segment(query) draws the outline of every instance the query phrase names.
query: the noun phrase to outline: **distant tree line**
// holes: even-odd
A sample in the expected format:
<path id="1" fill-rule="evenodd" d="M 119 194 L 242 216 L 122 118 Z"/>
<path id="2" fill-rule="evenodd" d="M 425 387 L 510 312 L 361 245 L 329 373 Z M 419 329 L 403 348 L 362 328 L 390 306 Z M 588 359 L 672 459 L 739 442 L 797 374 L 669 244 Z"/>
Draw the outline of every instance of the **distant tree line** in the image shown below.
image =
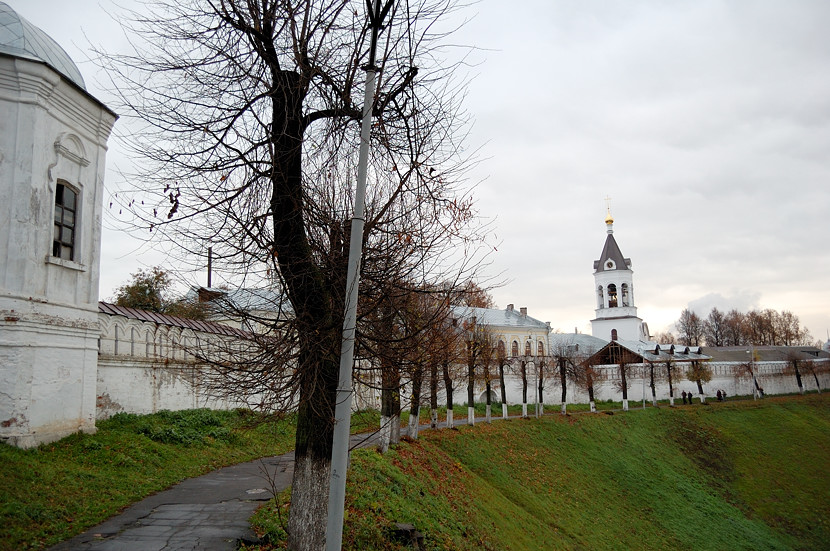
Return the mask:
<path id="1" fill-rule="evenodd" d="M 753 345 L 760 346 L 792 346 L 812 344 L 813 339 L 806 327 L 801 326 L 798 316 L 789 311 L 779 312 L 773 309 L 753 310 L 746 313 L 733 309 L 726 313 L 722 312 L 717 308 L 713 308 L 706 318 L 702 318 L 688 308 L 683 310 L 676 324 L 678 343 L 688 346 L 704 345 L 713 347 Z"/>

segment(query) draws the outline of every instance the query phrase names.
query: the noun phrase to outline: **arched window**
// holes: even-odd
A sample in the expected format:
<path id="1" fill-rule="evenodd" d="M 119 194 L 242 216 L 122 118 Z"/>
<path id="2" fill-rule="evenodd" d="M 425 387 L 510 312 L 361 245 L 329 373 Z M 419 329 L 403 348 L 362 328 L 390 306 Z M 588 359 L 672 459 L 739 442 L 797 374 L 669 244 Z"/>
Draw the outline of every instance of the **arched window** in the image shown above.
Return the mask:
<path id="1" fill-rule="evenodd" d="M 544 356 L 544 344 L 541 340 L 540 342 L 539 340 L 537 350 L 537 355 L 541 357 L 542 356 Z"/>
<path id="2" fill-rule="evenodd" d="M 58 180 L 56 187 L 55 200 L 54 220 L 53 243 L 52 256 L 60 259 L 74 261 L 75 257 L 76 216 L 78 207 L 78 193 L 62 180 Z"/>
<path id="3" fill-rule="evenodd" d="M 604 306 L 604 298 L 603 287 L 599 285 L 597 292 L 598 304 L 598 308 L 603 308 Z"/>
<path id="4" fill-rule="evenodd" d="M 511 357 L 517 357 L 519 354 L 519 347 L 518 342 L 514 340 L 511 346 Z"/>
<path id="5" fill-rule="evenodd" d="M 532 354 L 532 346 L 530 341 L 529 340 L 526 342 L 525 349 L 525 356 L 531 356 Z"/>
<path id="6" fill-rule="evenodd" d="M 613 308 L 618 306 L 616 284 L 609 284 L 607 288 L 608 292 L 608 307 Z"/>
<path id="7" fill-rule="evenodd" d="M 621 286 L 621 298 L 622 306 L 625 307 L 630 305 L 629 296 L 629 289 L 627 284 L 623 283 Z"/>

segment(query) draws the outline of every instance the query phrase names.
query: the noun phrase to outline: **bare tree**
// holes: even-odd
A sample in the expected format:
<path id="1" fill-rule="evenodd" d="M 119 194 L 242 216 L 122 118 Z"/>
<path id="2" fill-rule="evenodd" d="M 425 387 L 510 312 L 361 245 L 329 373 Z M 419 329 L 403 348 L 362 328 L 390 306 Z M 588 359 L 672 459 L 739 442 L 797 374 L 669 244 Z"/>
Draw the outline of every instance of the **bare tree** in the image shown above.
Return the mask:
<path id="1" fill-rule="evenodd" d="M 724 346 L 739 346 L 747 344 L 744 328 L 745 322 L 745 315 L 735 309 L 731 309 L 725 316 L 724 323 Z"/>
<path id="2" fill-rule="evenodd" d="M 703 323 L 703 337 L 707 346 L 714 347 L 725 346 L 725 315 L 716 308 L 713 308 Z"/>
<path id="3" fill-rule="evenodd" d="M 596 355 L 596 350 L 590 347 L 583 349 L 579 347 L 575 346 L 573 350 L 572 362 L 573 372 L 572 370 L 573 381 L 576 386 L 587 391 L 589 399 L 590 412 L 596 412 L 595 393 L 594 387 L 597 374 L 594 366 L 601 365 L 601 359 Z"/>
<path id="4" fill-rule="evenodd" d="M 499 375 L 500 395 L 502 407 L 502 415 L 503 419 L 508 419 L 508 410 L 506 393 L 505 374 L 505 370 L 511 365 L 510 360 L 507 354 L 505 342 L 500 339 L 497 345 L 496 358 Z"/>
<path id="5" fill-rule="evenodd" d="M 703 383 L 710 382 L 712 375 L 711 369 L 706 362 L 702 362 L 698 360 L 693 360 L 691 363 L 687 372 L 687 377 L 690 381 L 694 381 L 697 385 L 699 396 L 701 403 L 705 403 L 705 396 L 703 388 Z"/>
<path id="6" fill-rule="evenodd" d="M 297 393 L 298 418 L 288 544 L 291 549 L 320 549 L 323 545 L 332 444 L 333 423 L 345 295 L 345 275 L 353 197 L 350 183 L 355 172 L 361 88 L 369 36 L 367 18 L 345 0 L 278 2 L 274 0 L 195 0 L 185 3 L 169 0 L 153 5 L 160 11 L 134 15 L 126 30 L 136 46 L 134 54 L 110 57 L 123 99 L 121 111 L 140 120 L 129 140 L 141 158 L 140 189 L 119 195 L 140 226 L 175 243 L 181 262 L 202 265 L 209 244 L 215 254 L 215 264 L 236 275 L 235 284 L 267 281 L 285 301 L 278 301 L 278 314 L 242 321 L 269 336 L 257 340 L 264 352 L 253 355 L 265 365 L 246 360 L 236 371 L 237 380 L 256 378 L 276 397 Z M 459 239 L 472 247 L 469 224 L 474 218 L 469 196 L 459 189 L 459 135 L 461 87 L 430 45 L 443 38 L 434 21 L 453 10 L 450 0 L 418 0 L 414 3 L 394 4 L 380 38 L 370 173 L 373 185 L 367 198 L 361 294 L 370 297 L 387 288 L 379 283 L 431 276 L 441 280 L 447 269 L 463 272 L 464 266 L 448 266 L 446 249 Z"/>
<path id="7" fill-rule="evenodd" d="M 679 320 L 675 323 L 679 334 L 678 339 L 681 344 L 688 346 L 696 346 L 701 344 L 704 332 L 704 324 L 698 315 L 687 308 L 682 311 Z"/>
<path id="8" fill-rule="evenodd" d="M 553 334 L 550 352 L 552 361 L 556 367 L 558 374 L 561 393 L 561 403 L 560 412 L 563 416 L 567 414 L 567 404 L 568 380 L 578 380 L 582 374 L 580 371 L 579 362 L 584 358 L 584 354 L 580 354 L 579 346 L 570 339 L 566 339 L 557 334 Z"/>
<path id="9" fill-rule="evenodd" d="M 674 362 L 670 359 L 665 362 L 667 380 L 669 389 L 669 394 L 670 406 L 674 406 L 674 391 L 673 380 Z"/>
<path id="10" fill-rule="evenodd" d="M 827 359 L 815 360 L 810 359 L 803 363 L 804 369 L 812 374 L 816 385 L 818 394 L 821 394 L 821 386 L 819 378 L 819 374 L 827 373 L 830 369 L 830 360 Z"/>
<path id="11" fill-rule="evenodd" d="M 657 402 L 655 382 L 655 376 L 656 378 L 654 362 L 648 362 L 649 386 L 651 391 L 652 399 L 652 403 L 653 407 L 657 407 Z"/>
<path id="12" fill-rule="evenodd" d="M 540 339 L 537 343 L 536 363 L 537 365 L 537 380 L 538 388 L 536 414 L 537 419 L 543 415 L 544 415 L 544 395 L 545 375 L 546 369 L 548 366 L 549 358 L 545 353 L 544 343 Z"/>
<path id="13" fill-rule="evenodd" d="M 464 328 L 466 335 L 466 348 L 468 415 L 468 424 L 473 425 L 475 421 L 475 385 L 478 378 L 477 367 L 480 371 L 481 379 L 485 382 L 487 409 L 487 422 L 491 420 L 491 380 L 490 367 L 496 357 L 497 345 L 488 327 L 478 323 L 474 315 L 470 320 L 465 321 Z"/>

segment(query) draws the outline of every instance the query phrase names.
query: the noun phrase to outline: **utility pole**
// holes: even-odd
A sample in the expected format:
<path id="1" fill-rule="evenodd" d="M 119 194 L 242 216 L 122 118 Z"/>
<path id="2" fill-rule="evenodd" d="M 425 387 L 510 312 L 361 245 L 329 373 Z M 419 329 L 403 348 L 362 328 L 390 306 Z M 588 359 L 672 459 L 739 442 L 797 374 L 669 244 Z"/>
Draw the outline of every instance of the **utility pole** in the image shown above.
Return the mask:
<path id="1" fill-rule="evenodd" d="M 371 35 L 369 62 L 364 68 L 366 72 L 366 80 L 360 139 L 358 172 L 355 197 L 354 213 L 352 218 L 346 289 L 346 301 L 336 403 L 326 537 L 326 551 L 340 551 L 342 542 L 346 482 L 348 463 L 352 391 L 352 374 L 360 265 L 365 219 L 365 198 L 371 123 L 376 85 L 376 51 L 379 32 L 392 4 L 392 0 L 388 0 L 382 8 L 380 0 L 366 0 Z"/>

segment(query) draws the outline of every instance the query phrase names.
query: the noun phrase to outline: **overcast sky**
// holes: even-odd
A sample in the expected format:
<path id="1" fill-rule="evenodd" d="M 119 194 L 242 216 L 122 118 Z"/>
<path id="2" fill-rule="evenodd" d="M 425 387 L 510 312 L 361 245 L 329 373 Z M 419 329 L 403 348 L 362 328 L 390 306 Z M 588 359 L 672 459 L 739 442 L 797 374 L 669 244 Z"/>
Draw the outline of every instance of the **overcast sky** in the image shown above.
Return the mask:
<path id="1" fill-rule="evenodd" d="M 476 120 L 470 146 L 480 146 L 483 161 L 473 172 L 481 215 L 495 218 L 491 273 L 504 273 L 509 283 L 493 292 L 498 305 L 527 306 L 530 314 L 563 331 L 589 332 L 595 304 L 592 262 L 599 257 L 605 238 L 605 197 L 610 195 L 616 241 L 634 266 L 635 305 L 653 333 L 669 328 L 686 306 L 705 316 L 714 305 L 722 309 L 771 308 L 795 312 L 816 339 L 826 340 L 830 317 L 828 217 L 830 206 L 830 3 L 825 0 L 648 0 L 636 1 L 550 0 L 515 2 L 484 0 L 466 10 L 471 19 L 455 42 L 478 46 L 467 105 Z M 18 12 L 54 37 L 77 62 L 92 94 L 107 102 L 95 65 L 87 62 L 90 42 L 112 49 L 124 48 L 125 37 L 101 8 L 118 13 L 113 0 L 7 0 Z M 100 295 L 104 300 L 139 267 L 163 263 L 163 256 L 138 247 L 109 220 L 105 224 Z M 107 178 L 112 190 L 118 183 L 117 167 L 126 161 L 116 141 L 111 139 Z"/>

